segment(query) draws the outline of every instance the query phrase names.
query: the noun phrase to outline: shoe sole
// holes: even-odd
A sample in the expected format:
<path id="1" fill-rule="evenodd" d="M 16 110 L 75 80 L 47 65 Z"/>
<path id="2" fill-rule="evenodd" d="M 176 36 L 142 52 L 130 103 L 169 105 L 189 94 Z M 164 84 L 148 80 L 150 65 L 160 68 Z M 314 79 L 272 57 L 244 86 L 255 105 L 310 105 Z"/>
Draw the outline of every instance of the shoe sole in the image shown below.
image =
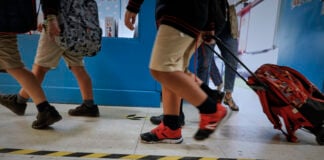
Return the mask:
<path id="1" fill-rule="evenodd" d="M 183 142 L 183 138 L 182 137 L 179 139 L 165 139 L 158 141 L 147 141 L 140 138 L 140 140 L 142 143 L 149 144 L 163 143 L 168 144 L 179 144 Z"/>
<path id="2" fill-rule="evenodd" d="M 231 107 L 227 102 L 225 103 L 224 101 L 224 105 L 228 106 L 230 110 L 235 111 L 239 111 L 239 108 L 238 107 L 236 108 Z"/>
<path id="3" fill-rule="evenodd" d="M 232 108 L 234 107 L 228 107 L 233 111 L 239 111 L 239 108 L 238 107 Z"/>
<path id="4" fill-rule="evenodd" d="M 69 113 L 69 116 L 80 117 L 100 117 L 100 114 L 96 115 L 74 115 Z"/>
<path id="5" fill-rule="evenodd" d="M 47 120 L 46 123 L 40 126 L 38 126 L 32 125 L 32 128 L 37 129 L 44 129 L 57 122 L 61 120 L 62 119 L 61 115 L 60 117 L 58 117 L 54 119 Z"/>
<path id="6" fill-rule="evenodd" d="M 214 131 L 214 132 L 222 125 L 229 119 L 232 114 L 231 109 L 229 109 L 226 107 L 225 106 L 226 110 L 226 113 L 224 117 L 223 116 L 222 120 L 219 121 L 217 125 L 215 130 Z"/>
<path id="7" fill-rule="evenodd" d="M 14 113 L 19 116 L 23 116 L 25 113 L 25 111 L 21 112 L 19 111 L 15 111 L 7 107 L 8 109 Z"/>
<path id="8" fill-rule="evenodd" d="M 223 124 L 230 118 L 232 114 L 232 110 L 227 108 L 228 107 L 225 107 L 227 112 L 226 113 L 226 114 L 221 121 L 220 121 L 218 126 L 217 127 Z"/>
<path id="9" fill-rule="evenodd" d="M 90 113 L 86 114 L 84 114 L 78 113 L 80 114 L 75 114 L 71 111 L 69 109 L 68 114 L 69 116 L 82 117 L 100 117 L 100 112 L 98 111 L 97 113 L 93 114 L 88 114 Z"/>

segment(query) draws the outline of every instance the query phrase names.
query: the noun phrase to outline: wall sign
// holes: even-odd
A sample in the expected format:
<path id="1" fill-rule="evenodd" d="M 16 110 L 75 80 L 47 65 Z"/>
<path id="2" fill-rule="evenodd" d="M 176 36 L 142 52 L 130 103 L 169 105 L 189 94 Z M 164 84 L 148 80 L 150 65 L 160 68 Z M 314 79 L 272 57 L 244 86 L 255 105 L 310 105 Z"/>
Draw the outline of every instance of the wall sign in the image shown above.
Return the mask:
<path id="1" fill-rule="evenodd" d="M 292 7 L 293 8 L 303 5 L 305 3 L 313 1 L 311 0 L 292 0 L 292 5 L 291 3 Z"/>

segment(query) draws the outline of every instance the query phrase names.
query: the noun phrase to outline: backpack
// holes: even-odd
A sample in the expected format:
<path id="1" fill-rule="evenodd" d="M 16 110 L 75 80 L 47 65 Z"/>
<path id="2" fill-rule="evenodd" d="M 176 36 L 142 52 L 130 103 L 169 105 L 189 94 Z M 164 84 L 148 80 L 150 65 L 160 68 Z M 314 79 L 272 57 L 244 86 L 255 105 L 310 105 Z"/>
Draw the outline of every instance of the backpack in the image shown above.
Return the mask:
<path id="1" fill-rule="evenodd" d="M 56 43 L 69 54 L 76 56 L 94 56 L 101 50 L 102 29 L 100 28 L 98 14 L 98 8 L 97 4 L 95 0 L 62 0 L 60 3 L 61 7 L 58 18 L 59 25 L 61 29 L 61 32 L 59 36 L 55 38 Z"/>
<path id="2" fill-rule="evenodd" d="M 289 67 L 270 64 L 264 64 L 255 71 L 255 76 L 250 76 L 248 79 L 248 84 L 258 95 L 264 112 L 271 123 L 273 124 L 275 129 L 281 130 L 283 134 L 285 134 L 287 141 L 292 142 L 297 142 L 298 138 L 294 135 L 297 129 L 303 128 L 316 135 L 316 140 L 320 145 L 324 145 L 324 96 L 315 85 L 314 85 L 299 72 Z M 281 118 L 284 122 L 286 133 L 282 128 Z"/>
<path id="3" fill-rule="evenodd" d="M 37 21 L 36 4 L 35 0 L 0 0 L 0 34 L 1 32 L 12 33 L 24 33 L 28 32 L 32 30 L 36 30 L 37 26 Z"/>

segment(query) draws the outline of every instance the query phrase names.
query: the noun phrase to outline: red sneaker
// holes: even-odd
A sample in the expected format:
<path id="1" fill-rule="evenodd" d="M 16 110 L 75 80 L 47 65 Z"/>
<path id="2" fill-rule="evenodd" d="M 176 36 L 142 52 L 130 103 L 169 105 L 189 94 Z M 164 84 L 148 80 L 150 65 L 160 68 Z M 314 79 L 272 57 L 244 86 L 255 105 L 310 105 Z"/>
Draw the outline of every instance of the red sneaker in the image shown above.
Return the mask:
<path id="1" fill-rule="evenodd" d="M 181 132 L 181 128 L 175 129 L 177 130 L 172 130 L 168 127 L 163 124 L 163 122 L 162 122 L 155 128 L 149 132 L 143 133 L 140 136 L 142 142 L 147 143 L 163 143 L 178 144 L 182 142 L 183 140 Z"/>
<path id="2" fill-rule="evenodd" d="M 209 135 L 213 133 L 216 129 L 218 125 L 221 121 L 226 115 L 227 114 L 227 110 L 224 106 L 219 103 L 217 103 L 217 110 L 215 113 L 211 114 L 200 114 L 200 121 L 199 128 L 194 137 L 197 140 L 203 140 L 209 137 Z"/>

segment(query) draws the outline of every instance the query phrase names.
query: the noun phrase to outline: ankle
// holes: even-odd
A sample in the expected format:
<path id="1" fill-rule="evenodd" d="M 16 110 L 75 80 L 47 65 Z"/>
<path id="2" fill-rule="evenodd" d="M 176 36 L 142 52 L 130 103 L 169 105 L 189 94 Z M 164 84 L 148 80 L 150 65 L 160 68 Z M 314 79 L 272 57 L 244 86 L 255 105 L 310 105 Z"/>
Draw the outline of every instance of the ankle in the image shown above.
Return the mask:
<path id="1" fill-rule="evenodd" d="M 94 100 L 90 99 L 88 100 L 84 100 L 83 103 L 85 106 L 90 108 L 94 106 L 95 104 L 94 105 Z"/>
<path id="2" fill-rule="evenodd" d="M 232 98 L 232 93 L 230 92 L 226 92 L 225 94 L 225 98 L 229 99 Z"/>
<path id="3" fill-rule="evenodd" d="M 199 113 L 204 114 L 208 114 L 215 113 L 217 109 L 216 109 L 215 105 L 216 107 L 217 102 L 213 100 L 209 97 L 207 97 L 207 98 L 201 105 L 197 106 L 197 107 L 199 111 Z"/>
<path id="4" fill-rule="evenodd" d="M 22 96 L 19 94 L 17 94 L 17 98 L 16 102 L 20 104 L 22 104 L 27 103 L 27 102 L 29 98 L 26 98 Z"/>
<path id="5" fill-rule="evenodd" d="M 173 115 L 163 115 L 163 124 L 171 129 L 171 130 L 175 130 L 181 127 L 181 124 L 179 122 L 179 116 Z"/>
<path id="6" fill-rule="evenodd" d="M 41 112 L 42 112 L 50 108 L 50 103 L 49 105 L 48 101 L 43 101 L 45 102 L 42 102 L 36 105 L 38 111 Z"/>
<path id="7" fill-rule="evenodd" d="M 200 88 L 208 95 L 212 95 L 213 91 L 207 84 L 203 83 L 200 85 Z"/>

